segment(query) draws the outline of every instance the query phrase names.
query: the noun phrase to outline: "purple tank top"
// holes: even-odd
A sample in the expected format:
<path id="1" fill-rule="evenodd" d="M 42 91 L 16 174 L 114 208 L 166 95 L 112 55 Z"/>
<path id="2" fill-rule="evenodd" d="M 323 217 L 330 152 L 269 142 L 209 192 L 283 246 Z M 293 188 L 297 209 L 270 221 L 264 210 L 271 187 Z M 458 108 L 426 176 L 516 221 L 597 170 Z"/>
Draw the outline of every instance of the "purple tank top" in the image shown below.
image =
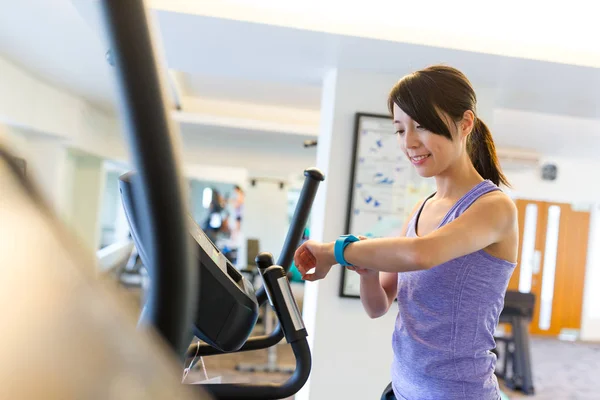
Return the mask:
<path id="1" fill-rule="evenodd" d="M 481 250 L 425 270 L 398 274 L 398 314 L 393 335 L 394 360 L 392 367 L 392 384 L 397 400 L 450 400 L 459 399 L 496 400 L 500 398 L 498 383 L 494 373 L 496 357 L 491 351 L 495 346 L 494 334 L 504 302 L 504 296 L 515 264 L 492 256 Z M 456 219 L 482 195 L 500 189 L 490 181 L 486 180 L 475 186 L 454 205 L 440 223 L 440 227 Z M 407 237 L 416 237 L 415 226 L 426 200 L 410 222 L 407 229 Z"/>

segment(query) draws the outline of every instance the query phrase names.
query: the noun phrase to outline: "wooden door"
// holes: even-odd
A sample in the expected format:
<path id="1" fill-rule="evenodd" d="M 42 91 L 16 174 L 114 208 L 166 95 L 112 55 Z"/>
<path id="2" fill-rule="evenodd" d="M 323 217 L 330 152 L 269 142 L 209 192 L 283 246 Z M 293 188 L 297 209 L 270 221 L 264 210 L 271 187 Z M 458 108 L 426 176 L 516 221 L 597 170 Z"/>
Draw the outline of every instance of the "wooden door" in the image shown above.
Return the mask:
<path id="1" fill-rule="evenodd" d="M 518 264 L 509 283 L 509 290 L 518 290 L 524 292 L 533 292 L 536 296 L 535 314 L 529 329 L 532 334 L 554 336 L 571 331 L 576 332 L 580 331 L 590 217 L 589 211 L 576 210 L 569 204 L 524 200 L 517 200 L 519 223 L 519 247 Z"/>

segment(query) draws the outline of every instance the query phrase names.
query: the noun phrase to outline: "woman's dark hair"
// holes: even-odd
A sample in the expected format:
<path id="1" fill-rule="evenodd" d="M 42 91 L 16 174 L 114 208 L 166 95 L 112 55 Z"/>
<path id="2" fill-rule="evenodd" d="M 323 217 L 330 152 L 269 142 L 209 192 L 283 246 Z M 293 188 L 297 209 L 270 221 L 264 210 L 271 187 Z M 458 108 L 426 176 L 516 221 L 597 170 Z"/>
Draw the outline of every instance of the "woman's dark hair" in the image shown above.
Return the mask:
<path id="1" fill-rule="evenodd" d="M 464 113 L 468 110 L 472 111 L 476 117 L 473 130 L 468 137 L 467 150 L 470 158 L 478 173 L 485 179 L 489 179 L 497 185 L 502 184 L 510 186 L 500 167 L 491 133 L 485 123 L 476 116 L 476 96 L 471 84 L 465 75 L 456 69 L 448 66 L 436 65 L 418 71 L 404 77 L 392 88 L 388 98 L 388 107 L 392 115 L 394 103 L 415 121 L 432 133 L 440 135 L 452 140 L 452 136 L 448 126 L 444 121 L 438 111 L 445 113 L 456 122 L 462 120 Z"/>

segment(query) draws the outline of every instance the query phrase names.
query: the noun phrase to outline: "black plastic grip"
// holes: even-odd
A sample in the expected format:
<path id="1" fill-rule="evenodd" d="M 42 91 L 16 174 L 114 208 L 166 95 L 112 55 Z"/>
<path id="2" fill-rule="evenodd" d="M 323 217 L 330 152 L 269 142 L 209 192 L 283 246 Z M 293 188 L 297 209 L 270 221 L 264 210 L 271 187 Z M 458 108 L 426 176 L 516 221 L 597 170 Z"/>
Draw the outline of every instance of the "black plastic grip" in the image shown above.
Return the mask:
<path id="1" fill-rule="evenodd" d="M 325 178 L 324 174 L 317 168 L 310 168 L 304 171 L 305 180 L 300 195 L 292 220 L 290 228 L 287 235 L 279 258 L 277 264 L 284 268 L 286 274 L 289 270 L 293 260 L 294 253 L 300 242 L 310 214 L 311 210 L 319 185 Z"/>
<path id="2" fill-rule="evenodd" d="M 255 261 L 256 264 L 261 272 L 266 269 L 274 265 L 274 259 L 272 254 L 268 252 L 262 252 L 256 256 Z"/>
<path id="3" fill-rule="evenodd" d="M 282 266 L 273 265 L 265 270 L 261 271 L 263 279 L 273 310 L 274 310 L 283 329 L 284 334 L 288 343 L 292 343 L 296 341 L 307 337 L 308 335 L 296 302 L 292 293 L 290 285 Z"/>

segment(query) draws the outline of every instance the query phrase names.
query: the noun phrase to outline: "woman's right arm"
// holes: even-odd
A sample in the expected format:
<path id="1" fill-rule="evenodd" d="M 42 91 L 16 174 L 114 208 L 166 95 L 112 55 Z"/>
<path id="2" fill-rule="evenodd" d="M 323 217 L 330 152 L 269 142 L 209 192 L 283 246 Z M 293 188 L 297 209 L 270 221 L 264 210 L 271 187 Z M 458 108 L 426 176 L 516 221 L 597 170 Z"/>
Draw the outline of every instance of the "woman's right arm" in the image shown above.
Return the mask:
<path id="1" fill-rule="evenodd" d="M 366 269 L 360 268 L 353 268 L 360 276 L 360 297 L 364 308 L 370 318 L 378 318 L 386 314 L 393 302 L 397 294 L 398 273 L 380 272 Z M 403 226 L 401 236 L 406 236 L 408 225 L 414 214 L 420 206 L 422 202 L 418 202 L 409 215 Z"/>
<path id="2" fill-rule="evenodd" d="M 386 314 L 390 307 L 396 295 L 398 275 L 397 273 L 382 272 L 370 270 L 360 276 L 360 297 L 364 308 L 370 318 L 378 318 Z"/>

